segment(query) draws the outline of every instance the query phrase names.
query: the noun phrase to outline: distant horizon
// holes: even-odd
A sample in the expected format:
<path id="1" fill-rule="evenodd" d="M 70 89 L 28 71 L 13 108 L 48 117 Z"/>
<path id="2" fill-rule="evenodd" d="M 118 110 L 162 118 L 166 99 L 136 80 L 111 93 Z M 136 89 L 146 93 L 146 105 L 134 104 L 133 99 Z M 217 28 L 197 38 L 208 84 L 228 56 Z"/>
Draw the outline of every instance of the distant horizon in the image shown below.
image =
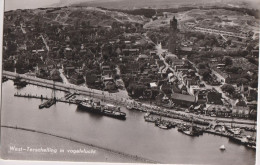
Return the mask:
<path id="1" fill-rule="evenodd" d="M 49 7 L 62 6 L 70 4 L 85 3 L 89 2 L 94 3 L 100 3 L 104 2 L 106 3 L 118 1 L 119 2 L 128 1 L 130 0 L 5 0 L 5 3 L 4 10 L 7 11 L 21 9 L 34 9 L 44 7 Z M 244 2 L 253 3 L 259 3 L 260 6 L 260 2 L 257 0 L 244 0 Z M 216 0 L 212 0 L 213 1 L 217 2 Z M 220 1 L 225 1 L 225 0 L 219 0 Z M 227 3 L 227 1 L 229 1 L 230 0 L 226 0 Z M 210 2 L 211 0 L 210 0 L 208 1 Z M 134 1 L 136 0 L 132 0 Z"/>

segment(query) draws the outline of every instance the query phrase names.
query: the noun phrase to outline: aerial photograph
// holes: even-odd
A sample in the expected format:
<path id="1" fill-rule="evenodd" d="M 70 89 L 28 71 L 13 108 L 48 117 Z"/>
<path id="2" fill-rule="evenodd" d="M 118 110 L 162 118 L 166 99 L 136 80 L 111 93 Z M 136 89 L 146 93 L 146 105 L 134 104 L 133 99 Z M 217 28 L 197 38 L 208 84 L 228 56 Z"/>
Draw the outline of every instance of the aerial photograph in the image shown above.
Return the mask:
<path id="1" fill-rule="evenodd" d="M 254 165 L 256 160 L 257 112 L 258 84 L 260 16 L 260 1 L 256 0 L 5 0 L 3 29 L 1 93 L 1 158 L 7 160 L 69 161 L 80 162 L 175 164 Z"/>

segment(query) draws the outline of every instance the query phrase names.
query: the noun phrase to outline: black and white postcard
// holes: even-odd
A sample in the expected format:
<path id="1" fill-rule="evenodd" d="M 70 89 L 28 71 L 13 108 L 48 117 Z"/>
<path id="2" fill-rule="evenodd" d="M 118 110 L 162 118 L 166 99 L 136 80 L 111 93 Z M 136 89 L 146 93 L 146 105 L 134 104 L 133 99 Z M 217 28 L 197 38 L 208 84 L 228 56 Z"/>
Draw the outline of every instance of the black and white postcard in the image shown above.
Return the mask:
<path id="1" fill-rule="evenodd" d="M 5 160 L 68 161 L 76 162 L 181 164 L 252 165 L 256 164 L 257 132 L 257 116 L 259 60 L 260 2 L 256 0 L 4 0 L 2 47 L 1 106 L 1 158 Z"/>

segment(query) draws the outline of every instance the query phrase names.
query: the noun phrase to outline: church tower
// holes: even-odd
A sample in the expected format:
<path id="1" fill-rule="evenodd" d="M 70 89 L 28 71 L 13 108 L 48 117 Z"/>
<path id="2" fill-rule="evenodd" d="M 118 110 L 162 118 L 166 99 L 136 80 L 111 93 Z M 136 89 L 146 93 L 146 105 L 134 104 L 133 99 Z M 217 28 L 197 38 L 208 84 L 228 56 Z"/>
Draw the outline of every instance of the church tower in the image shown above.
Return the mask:
<path id="1" fill-rule="evenodd" d="M 177 48 L 176 44 L 177 45 L 176 41 L 177 41 L 177 18 L 176 20 L 175 15 L 171 21 L 170 19 L 170 25 L 169 36 L 168 47 L 168 51 L 174 54 L 176 53 L 176 46 Z"/>

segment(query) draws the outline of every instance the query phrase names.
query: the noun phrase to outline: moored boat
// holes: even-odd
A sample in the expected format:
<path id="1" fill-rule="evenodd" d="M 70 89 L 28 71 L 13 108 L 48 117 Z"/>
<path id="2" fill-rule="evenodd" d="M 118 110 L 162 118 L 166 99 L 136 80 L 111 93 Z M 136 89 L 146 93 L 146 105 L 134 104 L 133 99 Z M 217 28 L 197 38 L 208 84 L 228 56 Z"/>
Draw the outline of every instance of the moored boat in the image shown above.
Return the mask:
<path id="1" fill-rule="evenodd" d="M 224 145 L 221 145 L 219 149 L 221 150 L 225 150 L 226 149 Z"/>
<path id="2" fill-rule="evenodd" d="M 6 82 L 7 80 L 8 82 L 8 78 L 5 76 L 3 76 L 2 79 L 2 83 Z"/>
<path id="3" fill-rule="evenodd" d="M 102 107 L 102 109 L 101 113 L 105 115 L 106 116 L 107 116 L 123 120 L 127 119 L 126 118 L 126 114 L 125 112 L 121 112 L 120 108 L 119 106 L 115 106 L 111 104 L 106 104 L 106 105 Z"/>
<path id="4" fill-rule="evenodd" d="M 79 103 L 78 106 L 79 109 L 90 112 L 102 115 L 119 119 L 124 120 L 126 119 L 126 113 L 121 111 L 119 106 L 116 106 L 111 104 L 101 105 L 102 104 L 98 101 L 93 101 L 92 99 L 86 98 L 86 99 Z"/>
<path id="5" fill-rule="evenodd" d="M 39 105 L 39 109 L 48 108 L 55 104 L 56 103 L 56 99 L 54 98 L 55 99 L 50 99 L 43 103 Z"/>

